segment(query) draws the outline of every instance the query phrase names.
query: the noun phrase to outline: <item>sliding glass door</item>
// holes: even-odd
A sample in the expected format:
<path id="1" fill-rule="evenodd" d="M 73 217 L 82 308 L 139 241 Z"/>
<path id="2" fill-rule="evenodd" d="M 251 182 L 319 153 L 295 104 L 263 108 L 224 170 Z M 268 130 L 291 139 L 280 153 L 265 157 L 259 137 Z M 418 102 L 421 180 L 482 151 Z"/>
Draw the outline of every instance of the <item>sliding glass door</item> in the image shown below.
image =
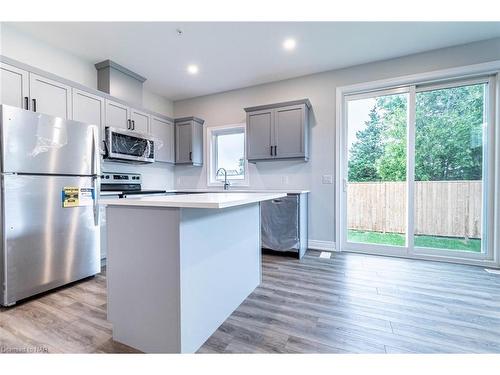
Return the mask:
<path id="1" fill-rule="evenodd" d="M 487 259 L 491 257 L 491 243 L 487 241 L 491 214 L 486 197 L 492 193 L 490 177 L 493 153 L 486 140 L 493 139 L 492 127 L 488 125 L 491 114 L 489 102 L 493 94 L 490 78 L 469 81 L 457 81 L 445 84 L 407 86 L 394 89 L 345 96 L 344 107 L 345 112 L 342 142 L 342 170 L 343 186 L 341 194 L 341 249 L 404 256 L 418 256 L 436 258 Z"/>
<path id="2" fill-rule="evenodd" d="M 415 163 L 414 188 L 415 192 L 414 233 L 415 253 L 457 257 L 474 257 L 481 258 L 487 256 L 487 248 L 486 244 L 488 215 L 485 198 L 489 181 L 488 174 L 488 100 L 489 88 L 488 79 L 470 82 L 461 82 L 437 86 L 417 87 L 415 109 Z"/>
<path id="3" fill-rule="evenodd" d="M 346 228 L 347 242 L 357 248 L 368 249 L 375 251 L 391 248 L 393 252 L 402 252 L 406 245 L 407 223 L 407 139 L 409 95 L 407 88 L 358 95 L 351 97 L 347 103 L 347 165 L 346 182 L 344 186 L 346 201 Z"/>

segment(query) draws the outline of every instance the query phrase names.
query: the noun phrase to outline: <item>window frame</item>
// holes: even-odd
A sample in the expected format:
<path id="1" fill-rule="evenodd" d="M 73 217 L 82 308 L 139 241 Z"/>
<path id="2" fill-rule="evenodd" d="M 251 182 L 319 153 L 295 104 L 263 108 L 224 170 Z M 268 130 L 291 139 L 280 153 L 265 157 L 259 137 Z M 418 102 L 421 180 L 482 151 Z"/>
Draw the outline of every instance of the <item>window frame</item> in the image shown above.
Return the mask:
<path id="1" fill-rule="evenodd" d="M 249 178 L 248 163 L 246 151 L 246 123 L 240 123 L 238 124 L 234 124 L 215 126 L 207 127 L 207 158 L 208 162 L 207 175 L 207 186 L 213 187 L 218 186 L 222 186 L 222 181 L 216 179 L 216 172 L 218 168 L 216 157 L 217 157 L 217 145 L 216 138 L 221 135 L 225 135 L 243 133 L 244 137 L 244 179 L 233 179 L 227 178 L 231 186 L 249 187 Z"/>
<path id="2" fill-rule="evenodd" d="M 370 96 L 377 92 L 395 90 L 401 90 L 405 87 L 410 87 L 410 100 L 414 106 L 416 92 L 452 86 L 456 86 L 461 83 L 465 85 L 487 81 L 489 85 L 489 125 L 487 142 L 490 156 L 488 168 L 490 189 L 487 193 L 487 205 L 489 222 L 486 240 L 489 252 L 487 256 L 478 258 L 466 256 L 458 257 L 454 254 L 443 254 L 443 249 L 439 249 L 439 254 L 433 251 L 420 251 L 415 248 L 413 243 L 407 243 L 408 250 L 404 256 L 384 246 L 379 254 L 398 256 L 403 256 L 407 258 L 438 260 L 458 263 L 500 267 L 500 232 L 497 228 L 500 221 L 500 199 L 496 198 L 500 192 L 500 174 L 497 170 L 500 163 L 500 107 L 500 60 L 493 62 L 466 66 L 375 81 L 346 86 L 336 87 L 336 122 L 339 135 L 336 139 L 336 145 L 335 150 L 337 186 L 335 197 L 335 246 L 337 251 L 351 251 L 365 253 L 372 253 L 373 245 L 365 247 L 361 246 L 356 249 L 347 246 L 346 235 L 343 231 L 345 224 L 345 200 L 343 196 L 346 185 L 345 154 L 346 141 L 347 99 L 355 97 Z M 408 171 L 414 172 L 414 155 L 409 155 Z M 413 209 L 413 192 L 408 191 L 408 209 Z M 408 142 L 414 142 L 414 134 L 408 134 Z M 413 233 L 413 226 L 407 224 L 407 233 Z M 411 115 L 408 121 L 413 124 L 415 119 Z M 414 181 L 413 174 L 406 179 Z M 410 128 L 414 131 L 414 124 Z"/>

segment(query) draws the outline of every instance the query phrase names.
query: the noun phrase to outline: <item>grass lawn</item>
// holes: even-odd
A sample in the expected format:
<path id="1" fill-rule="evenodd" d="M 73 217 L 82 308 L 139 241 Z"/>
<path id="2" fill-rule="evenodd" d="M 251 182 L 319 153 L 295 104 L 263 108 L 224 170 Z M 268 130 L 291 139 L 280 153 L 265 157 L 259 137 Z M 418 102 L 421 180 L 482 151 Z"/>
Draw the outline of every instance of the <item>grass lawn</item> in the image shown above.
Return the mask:
<path id="1" fill-rule="evenodd" d="M 461 238 L 455 238 L 419 235 L 415 237 L 415 246 L 420 247 L 428 247 L 444 249 L 448 249 L 462 251 L 481 252 L 481 239 L 470 239 L 467 241 Z M 348 230 L 348 241 L 353 242 L 373 244 L 381 244 L 399 246 L 404 246 L 405 242 L 405 236 L 397 233 L 385 233 L 368 231 Z"/>

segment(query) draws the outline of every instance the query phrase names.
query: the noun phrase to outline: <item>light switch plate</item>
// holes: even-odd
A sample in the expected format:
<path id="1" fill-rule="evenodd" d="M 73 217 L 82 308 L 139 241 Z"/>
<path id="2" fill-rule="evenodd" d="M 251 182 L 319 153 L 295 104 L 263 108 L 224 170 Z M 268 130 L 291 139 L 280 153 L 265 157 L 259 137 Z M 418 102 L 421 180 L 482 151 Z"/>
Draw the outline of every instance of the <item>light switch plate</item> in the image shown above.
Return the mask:
<path id="1" fill-rule="evenodd" d="M 283 176 L 281 176 L 281 184 L 284 185 L 288 185 L 289 183 L 289 177 L 285 175 Z"/>
<path id="2" fill-rule="evenodd" d="M 331 175 L 323 175 L 322 178 L 322 183 L 325 184 L 333 184 L 333 176 Z"/>

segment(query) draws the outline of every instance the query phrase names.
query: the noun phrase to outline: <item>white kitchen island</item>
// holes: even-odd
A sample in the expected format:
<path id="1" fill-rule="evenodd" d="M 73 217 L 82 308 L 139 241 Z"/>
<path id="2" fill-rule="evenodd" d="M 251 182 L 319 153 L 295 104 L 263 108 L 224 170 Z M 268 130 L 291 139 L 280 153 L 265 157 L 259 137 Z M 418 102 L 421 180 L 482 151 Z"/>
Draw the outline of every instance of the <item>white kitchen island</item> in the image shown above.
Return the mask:
<path id="1" fill-rule="evenodd" d="M 101 204 L 107 205 L 108 254 L 107 259 L 108 301 L 108 318 L 113 326 L 113 339 L 148 353 L 194 353 L 259 284 L 261 279 L 260 202 L 283 197 L 286 193 L 208 193 L 187 195 L 155 196 L 133 199 L 101 200 Z"/>

